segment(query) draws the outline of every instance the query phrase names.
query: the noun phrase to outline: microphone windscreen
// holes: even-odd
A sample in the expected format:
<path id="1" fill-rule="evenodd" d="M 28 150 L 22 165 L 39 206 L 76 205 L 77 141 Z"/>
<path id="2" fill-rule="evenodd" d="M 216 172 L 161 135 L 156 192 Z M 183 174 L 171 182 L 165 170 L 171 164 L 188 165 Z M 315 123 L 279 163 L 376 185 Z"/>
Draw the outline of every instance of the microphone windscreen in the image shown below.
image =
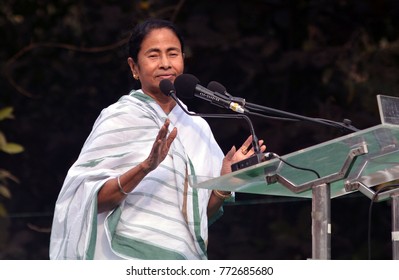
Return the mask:
<path id="1" fill-rule="evenodd" d="M 187 98 L 193 98 L 196 88 L 197 84 L 199 84 L 199 80 L 194 75 L 188 74 L 180 74 L 182 75 L 177 76 L 174 82 L 174 86 L 176 90 L 176 94 L 180 97 Z"/>
<path id="2" fill-rule="evenodd" d="M 171 81 L 167 79 L 163 79 L 159 84 L 160 89 L 166 96 L 170 96 L 171 92 L 174 92 L 175 90 L 175 89 Z"/>
<path id="3" fill-rule="evenodd" d="M 210 81 L 207 87 L 207 88 L 212 91 L 215 92 L 223 94 L 226 92 L 226 88 L 221 84 L 220 83 L 215 81 Z"/>

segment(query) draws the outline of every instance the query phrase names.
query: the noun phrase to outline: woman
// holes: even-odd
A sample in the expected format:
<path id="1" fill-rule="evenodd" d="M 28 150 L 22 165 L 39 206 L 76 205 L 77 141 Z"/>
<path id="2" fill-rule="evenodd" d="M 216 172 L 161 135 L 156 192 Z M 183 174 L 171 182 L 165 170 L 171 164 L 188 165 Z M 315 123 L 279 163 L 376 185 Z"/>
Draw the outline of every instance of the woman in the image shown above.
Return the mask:
<path id="1" fill-rule="evenodd" d="M 254 152 L 244 153 L 233 148 L 224 156 L 205 120 L 201 118 L 186 115 L 173 99 L 163 94 L 159 88 L 160 81 L 168 78 L 171 82 L 184 71 L 184 43 L 176 28 L 168 21 L 151 19 L 135 27 L 129 42 L 129 56 L 128 61 L 133 77 L 141 82 L 141 89 L 133 91 L 102 111 L 82 149 L 78 159 L 69 170 L 56 204 L 50 244 L 50 259 L 207 259 L 208 217 L 219 217 L 223 200 L 232 195 L 227 192 L 190 188 L 187 176 L 194 174 L 211 177 L 216 177 L 231 171 L 230 164 L 248 157 Z M 248 146 L 251 142 L 250 136 L 243 145 Z"/>

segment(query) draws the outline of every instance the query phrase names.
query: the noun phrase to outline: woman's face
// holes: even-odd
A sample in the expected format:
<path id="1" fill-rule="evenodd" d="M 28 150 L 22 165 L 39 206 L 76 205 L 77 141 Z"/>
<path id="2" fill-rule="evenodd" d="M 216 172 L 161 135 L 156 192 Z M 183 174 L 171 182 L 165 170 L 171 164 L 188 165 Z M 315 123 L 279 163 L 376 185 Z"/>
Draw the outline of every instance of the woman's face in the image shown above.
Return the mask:
<path id="1" fill-rule="evenodd" d="M 183 55 L 180 42 L 176 35 L 169 28 L 153 29 L 145 38 L 142 42 L 140 50 L 138 54 L 137 62 L 134 62 L 132 58 L 127 59 L 134 77 L 138 77 L 141 83 L 142 88 L 145 93 L 152 96 L 160 94 L 159 84 L 162 79 L 169 79 L 172 83 L 178 75 L 182 74 L 184 69 Z"/>

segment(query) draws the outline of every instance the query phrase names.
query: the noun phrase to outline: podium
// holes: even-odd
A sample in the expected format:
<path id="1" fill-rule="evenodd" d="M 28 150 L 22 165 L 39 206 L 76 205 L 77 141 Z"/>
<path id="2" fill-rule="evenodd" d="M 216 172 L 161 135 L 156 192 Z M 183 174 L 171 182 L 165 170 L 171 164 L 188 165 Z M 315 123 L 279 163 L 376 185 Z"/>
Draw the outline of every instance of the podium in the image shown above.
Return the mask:
<path id="1" fill-rule="evenodd" d="M 312 259 L 331 259 L 331 238 L 330 207 L 331 199 L 355 192 L 360 192 L 374 201 L 392 200 L 392 247 L 393 259 L 399 259 L 399 187 L 399 135 L 399 124 L 383 122 L 382 124 L 356 132 L 289 154 L 281 156 L 216 178 L 207 178 L 198 174 L 190 177 L 191 185 L 196 188 L 215 189 L 227 191 L 277 196 L 283 196 L 312 199 L 312 211 L 311 215 L 312 223 Z M 399 109 L 399 100 L 397 104 Z"/>

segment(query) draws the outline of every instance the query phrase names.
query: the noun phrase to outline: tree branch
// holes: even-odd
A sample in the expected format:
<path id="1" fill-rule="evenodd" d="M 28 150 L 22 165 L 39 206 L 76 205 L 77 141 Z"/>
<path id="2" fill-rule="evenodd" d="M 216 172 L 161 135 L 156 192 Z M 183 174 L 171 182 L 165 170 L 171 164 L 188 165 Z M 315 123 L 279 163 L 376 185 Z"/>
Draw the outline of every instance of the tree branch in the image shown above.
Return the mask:
<path id="1" fill-rule="evenodd" d="M 73 45 L 69 44 L 52 42 L 40 43 L 32 43 L 26 46 L 20 50 L 8 60 L 5 64 L 3 71 L 4 75 L 9 83 L 21 94 L 28 97 L 33 98 L 37 98 L 36 96 L 25 89 L 19 85 L 12 76 L 11 69 L 13 64 L 20 58 L 27 53 L 34 49 L 41 48 L 57 48 L 64 49 L 77 52 L 90 53 L 96 53 L 109 51 L 120 47 L 124 45 L 128 42 L 129 38 L 130 37 L 126 37 L 117 42 L 113 44 L 108 45 L 99 47 L 80 47 Z"/>

